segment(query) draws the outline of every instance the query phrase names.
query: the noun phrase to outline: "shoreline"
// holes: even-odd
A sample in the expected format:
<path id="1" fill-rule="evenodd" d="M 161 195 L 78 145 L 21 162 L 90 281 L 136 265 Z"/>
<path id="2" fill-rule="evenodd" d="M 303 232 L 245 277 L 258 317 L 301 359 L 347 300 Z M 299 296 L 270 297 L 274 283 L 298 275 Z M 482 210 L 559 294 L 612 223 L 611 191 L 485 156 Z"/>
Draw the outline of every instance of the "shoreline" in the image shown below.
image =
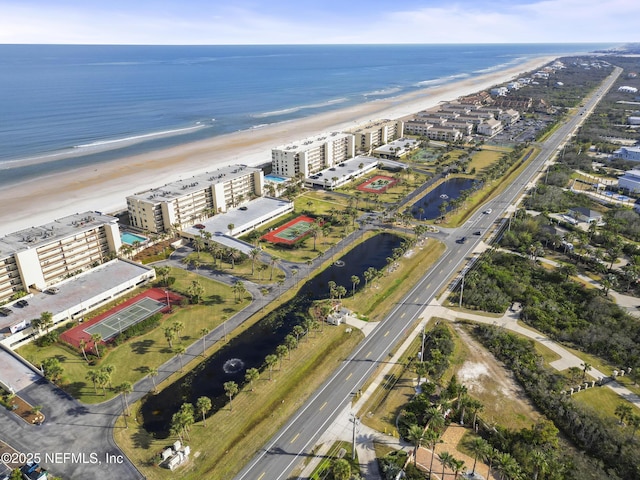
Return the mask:
<path id="1" fill-rule="evenodd" d="M 87 211 L 116 212 L 126 209 L 126 196 L 160 186 L 169 182 L 213 170 L 227 165 L 242 164 L 253 166 L 271 162 L 271 148 L 328 131 L 350 128 L 373 120 L 400 119 L 447 101 L 483 90 L 521 76 L 555 60 L 559 56 L 547 55 L 533 58 L 518 65 L 481 75 L 423 89 L 395 97 L 374 100 L 337 110 L 240 131 L 122 158 L 70 171 L 41 176 L 0 190 L 0 203 L 11 207 L 0 212 L 0 237 L 32 226 L 40 225 L 71 214 Z"/>

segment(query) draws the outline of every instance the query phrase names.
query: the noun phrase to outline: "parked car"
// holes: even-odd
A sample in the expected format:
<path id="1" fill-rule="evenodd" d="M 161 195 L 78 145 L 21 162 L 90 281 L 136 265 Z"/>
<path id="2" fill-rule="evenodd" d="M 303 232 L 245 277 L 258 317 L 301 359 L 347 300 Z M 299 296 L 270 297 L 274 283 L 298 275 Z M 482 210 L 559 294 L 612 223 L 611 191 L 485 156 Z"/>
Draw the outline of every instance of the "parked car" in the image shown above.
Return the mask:
<path id="1" fill-rule="evenodd" d="M 23 299 L 16 302 L 16 305 L 21 308 L 28 306 L 28 301 Z"/>
<path id="2" fill-rule="evenodd" d="M 7 316 L 11 314 L 12 312 L 13 311 L 6 307 L 0 307 L 0 314 L 4 316 Z"/>
<path id="3" fill-rule="evenodd" d="M 59 293 L 60 289 L 57 287 L 49 287 L 46 291 L 46 293 L 55 295 L 55 294 Z"/>

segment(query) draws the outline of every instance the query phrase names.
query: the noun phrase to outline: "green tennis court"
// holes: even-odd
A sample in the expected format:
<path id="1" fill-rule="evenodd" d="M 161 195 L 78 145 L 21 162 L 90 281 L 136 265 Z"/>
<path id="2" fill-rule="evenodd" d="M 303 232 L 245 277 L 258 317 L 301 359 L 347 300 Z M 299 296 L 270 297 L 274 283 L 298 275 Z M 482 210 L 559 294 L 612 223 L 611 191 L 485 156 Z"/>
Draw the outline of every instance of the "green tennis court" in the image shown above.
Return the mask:
<path id="1" fill-rule="evenodd" d="M 103 341 L 107 341 L 133 325 L 142 321 L 166 307 L 165 303 L 157 301 L 149 297 L 146 297 L 108 316 L 99 322 L 83 330 L 90 335 L 96 334 L 100 334 Z"/>

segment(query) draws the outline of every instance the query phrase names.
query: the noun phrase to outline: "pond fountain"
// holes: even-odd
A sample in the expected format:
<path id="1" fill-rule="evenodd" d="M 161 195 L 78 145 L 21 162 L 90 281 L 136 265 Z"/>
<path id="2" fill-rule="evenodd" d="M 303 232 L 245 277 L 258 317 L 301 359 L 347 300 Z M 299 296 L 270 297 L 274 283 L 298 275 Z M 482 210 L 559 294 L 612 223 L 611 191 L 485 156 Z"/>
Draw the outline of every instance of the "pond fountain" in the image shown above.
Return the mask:
<path id="1" fill-rule="evenodd" d="M 413 217 L 419 220 L 432 219 L 438 218 L 441 214 L 440 207 L 444 202 L 448 202 L 459 197 L 461 192 L 470 188 L 474 185 L 475 180 L 467 178 L 451 178 L 439 185 L 433 190 L 417 200 L 410 210 Z M 450 209 L 448 206 L 447 211 Z"/>
<path id="2" fill-rule="evenodd" d="M 262 369 L 266 355 L 272 354 L 294 327 L 304 319 L 303 313 L 308 310 L 313 300 L 329 297 L 328 281 L 344 286 L 350 293 L 352 288 L 351 275 L 358 275 L 362 280 L 364 271 L 371 267 L 381 270 L 386 264 L 386 258 L 391 256 L 393 249 L 399 247 L 403 238 L 387 233 L 382 233 L 358 245 L 318 275 L 304 284 L 297 296 L 274 311 L 248 329 L 232 339 L 218 351 L 182 378 L 167 387 L 155 395 L 147 395 L 140 408 L 140 421 L 146 430 L 153 433 L 157 438 L 167 438 L 171 416 L 179 410 L 182 403 L 188 402 L 194 404 L 199 397 L 206 396 L 212 400 L 212 413 L 223 407 L 228 401 L 223 388 L 224 382 L 234 381 L 239 385 L 244 384 L 244 374 L 248 368 Z M 365 282 L 361 282 L 358 289 L 363 288 Z"/>

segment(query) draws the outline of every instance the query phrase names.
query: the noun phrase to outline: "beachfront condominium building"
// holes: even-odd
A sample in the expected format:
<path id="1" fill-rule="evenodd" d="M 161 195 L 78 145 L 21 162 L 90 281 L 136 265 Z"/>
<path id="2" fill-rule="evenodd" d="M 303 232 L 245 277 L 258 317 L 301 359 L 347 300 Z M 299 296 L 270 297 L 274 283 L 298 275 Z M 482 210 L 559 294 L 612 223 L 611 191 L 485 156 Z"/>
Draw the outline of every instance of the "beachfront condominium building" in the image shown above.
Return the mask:
<path id="1" fill-rule="evenodd" d="M 404 136 L 402 120 L 381 120 L 376 122 L 372 122 L 349 130 L 345 133 L 349 133 L 354 134 L 355 148 L 361 152 L 370 152 L 372 149 L 388 143 Z"/>
<path id="2" fill-rule="evenodd" d="M 237 165 L 220 169 L 183 180 L 174 181 L 163 186 L 132 195 L 127 197 L 128 212 L 131 225 L 141 230 L 156 233 L 167 232 L 174 228 L 181 229 L 192 225 L 204 218 L 219 213 L 225 212 L 229 209 L 263 194 L 264 184 L 264 175 L 261 169 Z"/>
<path id="3" fill-rule="evenodd" d="M 272 149 L 272 172 L 277 175 L 292 178 L 299 176 L 306 178 L 317 172 L 335 165 L 355 156 L 354 134 L 334 132 L 324 134 L 297 142 L 295 142 Z"/>
<path id="4" fill-rule="evenodd" d="M 44 225 L 27 229 L 7 235 L 0 239 L 0 303 L 8 300 L 15 294 L 21 291 L 28 292 L 32 289 L 41 290 L 83 271 L 98 265 L 114 257 L 120 248 L 121 241 L 117 218 L 96 212 L 86 212 L 65 217 Z"/>

